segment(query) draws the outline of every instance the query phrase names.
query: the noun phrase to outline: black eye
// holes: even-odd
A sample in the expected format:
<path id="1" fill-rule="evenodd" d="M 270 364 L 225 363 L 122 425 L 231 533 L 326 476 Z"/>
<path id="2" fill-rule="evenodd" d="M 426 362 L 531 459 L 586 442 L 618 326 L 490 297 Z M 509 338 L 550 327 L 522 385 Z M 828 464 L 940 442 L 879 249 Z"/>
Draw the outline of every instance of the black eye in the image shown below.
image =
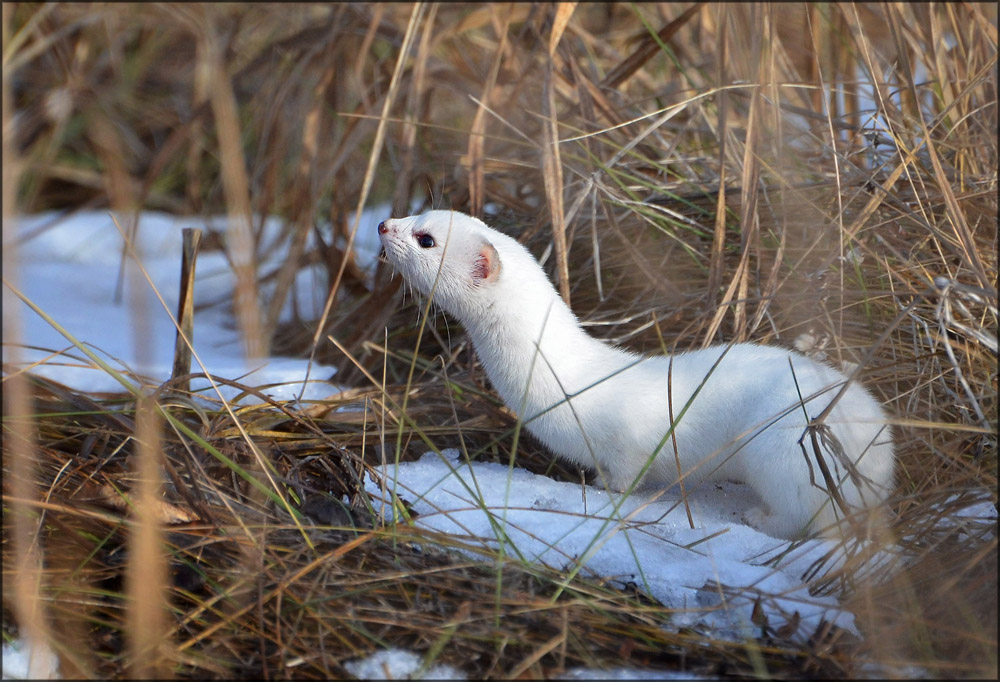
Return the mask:
<path id="1" fill-rule="evenodd" d="M 417 235 L 417 241 L 419 245 L 423 248 L 431 248 L 435 246 L 435 240 L 431 235 L 427 234 Z"/>

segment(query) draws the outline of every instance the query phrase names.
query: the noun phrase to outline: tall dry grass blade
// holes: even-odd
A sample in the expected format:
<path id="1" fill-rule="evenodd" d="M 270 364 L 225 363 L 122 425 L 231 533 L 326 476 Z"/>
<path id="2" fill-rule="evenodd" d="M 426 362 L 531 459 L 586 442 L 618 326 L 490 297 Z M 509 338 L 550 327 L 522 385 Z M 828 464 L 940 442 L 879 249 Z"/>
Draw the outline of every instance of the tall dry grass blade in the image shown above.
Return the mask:
<path id="1" fill-rule="evenodd" d="M 204 25 L 197 27 L 196 37 L 200 68 L 205 70 L 209 84 L 209 99 L 215 119 L 215 128 L 218 138 L 222 180 L 228 218 L 226 241 L 227 251 L 236 279 L 234 294 L 234 309 L 243 340 L 245 357 L 252 361 L 267 356 L 269 341 L 264 335 L 257 290 L 257 270 L 251 223 L 250 189 L 241 137 L 241 128 L 235 96 L 223 57 L 225 48 L 216 12 L 211 6 L 202 7 Z"/>
<path id="2" fill-rule="evenodd" d="M 206 114 L 211 108 L 209 93 L 212 86 L 210 81 L 211 75 L 210 70 L 203 68 L 194 68 L 191 97 L 192 115 L 185 126 L 173 132 L 158 157 L 163 160 L 159 164 L 154 162 L 144 184 L 149 187 L 162 170 L 159 166 L 165 163 L 168 157 L 166 152 L 172 141 L 179 147 L 185 141 L 180 137 L 186 129 L 189 133 L 186 139 L 187 145 L 185 160 L 188 182 L 185 187 L 185 195 L 189 208 L 196 212 L 201 210 L 204 192 L 202 173 L 198 172 L 205 152 L 203 141 L 206 125 Z"/>
<path id="3" fill-rule="evenodd" d="M 428 86 L 428 64 L 431 54 L 432 39 L 437 28 L 435 24 L 438 11 L 438 3 L 433 3 L 428 10 L 413 66 L 411 85 L 407 92 L 405 120 L 403 124 L 401 145 L 402 149 L 402 161 L 400 171 L 397 176 L 392 201 L 392 216 L 407 215 L 414 192 L 413 176 L 417 151 L 417 125 L 425 99 Z"/>
<path id="4" fill-rule="evenodd" d="M 470 129 L 468 146 L 469 214 L 482 218 L 485 193 L 484 151 L 486 139 L 486 114 L 492 98 L 501 64 L 508 51 L 508 33 L 511 19 L 512 9 L 509 5 L 498 23 L 501 27 L 497 40 L 497 45 L 492 64 L 487 78 Z M 496 12 L 497 5 L 490 4 L 490 10 Z"/>
<path id="5" fill-rule="evenodd" d="M 753 85 L 750 91 L 750 105 L 742 159 L 740 227 L 741 231 L 741 251 L 739 264 L 724 294 L 702 339 L 703 348 L 712 344 L 726 314 L 732 305 L 733 315 L 733 339 L 737 342 L 746 340 L 747 315 L 746 310 L 749 291 L 750 261 L 757 244 L 758 221 L 757 204 L 759 193 L 760 166 L 761 88 L 769 80 L 768 67 L 771 61 L 764 59 L 763 32 L 765 25 L 763 8 L 753 4 L 749 9 L 745 6 L 739 9 L 749 11 L 749 16 L 742 16 L 735 13 L 730 16 L 742 22 L 749 22 L 750 40 L 747 54 L 741 54 L 738 41 L 733 53 L 739 64 L 756 64 Z"/>
<path id="6" fill-rule="evenodd" d="M 159 408 L 144 390 L 136 402 L 136 431 L 132 439 L 131 468 L 136 474 L 134 512 L 136 520 L 128 539 L 129 555 L 126 571 L 126 612 L 127 636 L 130 660 L 126 667 L 131 676 L 141 679 L 158 679 L 169 675 L 170 669 L 163 658 L 167 648 L 167 573 L 162 534 L 159 517 L 162 472 L 159 462 L 161 457 Z M 130 329 L 136 362 L 139 367 L 150 367 L 153 363 L 154 340 L 149 337 L 152 327 L 144 270 L 137 267 L 142 255 L 138 250 L 136 213 L 132 231 L 126 231 L 115 221 L 123 237 L 123 253 L 133 257 L 125 261 L 128 287 L 127 296 L 132 324 Z M 178 338 L 192 338 L 191 334 L 178 323 Z"/>
<path id="7" fill-rule="evenodd" d="M 548 47 L 549 57 L 553 57 L 563 34 L 578 4 L 577 2 L 555 2 L 553 21 L 549 39 Z"/>
<path id="8" fill-rule="evenodd" d="M 922 107 L 915 105 L 915 117 L 920 126 L 923 142 L 930 158 L 937 182 L 937 187 L 944 197 L 946 210 L 954 233 L 967 267 L 977 279 L 977 284 L 981 287 L 989 289 L 996 283 L 988 274 L 979 254 L 976 243 L 956 198 L 949 179 L 942 166 L 932 134 L 928 129 Z M 913 72 L 908 55 L 909 51 L 902 38 L 902 8 L 895 5 L 888 5 L 891 9 L 889 24 L 890 31 L 896 44 L 898 53 L 903 58 L 902 69 L 906 88 L 914 102 L 919 101 L 914 82 Z"/>
<path id="9" fill-rule="evenodd" d="M 344 251 L 351 252 L 356 237 L 364 207 L 373 183 L 377 165 L 380 158 L 390 111 L 396 99 L 400 82 L 420 20 L 425 10 L 424 3 L 416 3 L 412 9 L 388 90 L 385 96 L 371 151 L 369 155 L 368 164 L 355 210 L 355 220 Z M 345 257 L 341 263 L 329 291 L 311 343 L 310 360 L 310 368 L 313 362 L 320 338 L 326 327 L 326 323 L 335 300 L 348 262 Z M 307 371 L 306 380 L 310 377 Z"/>
<path id="10" fill-rule="evenodd" d="M 548 201 L 556 263 L 556 279 L 558 288 L 565 303 L 570 304 L 570 295 L 568 261 L 568 249 L 563 201 L 563 186 L 562 163 L 560 157 L 558 126 L 555 98 L 553 59 L 547 61 L 543 92 L 542 114 L 543 137 L 541 149 L 543 178 L 546 196 Z"/>
<path id="11" fill-rule="evenodd" d="M 984 14 L 981 6 L 977 3 L 970 3 L 966 6 L 972 14 L 981 31 L 986 34 L 988 42 L 992 44 L 995 51 L 998 43 L 998 32 L 996 24 L 991 22 Z M 996 20 L 995 7 L 994 9 L 994 23 Z"/>
<path id="12" fill-rule="evenodd" d="M 319 188 L 314 186 L 312 177 L 319 153 L 320 128 L 325 122 L 322 112 L 326 106 L 326 96 L 336 73 L 335 65 L 331 62 L 326 67 L 319 81 L 313 90 L 313 103 L 306 115 L 302 132 L 302 152 L 297 170 L 298 180 L 298 192 L 293 204 L 292 233 L 288 254 L 279 268 L 263 324 L 265 338 L 271 339 L 281 314 L 287 303 L 287 298 L 301 266 L 301 261 L 316 213 L 316 193 Z"/>
<path id="13" fill-rule="evenodd" d="M 93 145 L 104 168 L 102 179 L 113 210 L 119 214 L 121 220 L 125 223 L 124 228 L 130 239 L 137 240 L 139 206 L 136 195 L 131 191 L 133 180 L 125 164 L 125 155 L 120 137 L 115 127 L 102 111 L 102 107 L 96 103 L 90 113 L 90 135 Z M 115 291 L 115 300 L 121 302 L 126 273 L 127 261 L 124 243 L 123 242 L 120 259 Z"/>
<path id="14" fill-rule="evenodd" d="M 129 558 L 126 576 L 127 605 L 126 632 L 129 643 L 129 675 L 139 679 L 161 679 L 170 676 L 171 668 L 167 659 L 171 644 L 168 638 L 168 607 L 166 596 L 168 581 L 163 532 L 160 517 L 162 474 L 159 462 L 161 448 L 159 435 L 160 423 L 155 406 L 150 398 L 144 397 L 138 401 L 133 457 L 136 479 L 133 513 L 136 519 L 129 537 Z"/>
<path id="15" fill-rule="evenodd" d="M 12 498 L 9 511 L 4 513 L 5 534 L 9 531 L 13 552 L 13 609 L 29 659 L 27 674 L 30 678 L 51 679 L 58 677 L 58 662 L 52 654 L 52 631 L 42 592 L 43 581 L 43 557 L 40 537 L 44 516 L 17 500 L 38 500 L 39 494 L 36 483 L 36 456 L 37 438 L 27 378 L 22 372 L 13 372 L 3 380 L 4 433 L 3 440 L 4 469 L 9 467 L 10 477 L 5 477 L 4 487 Z M 5 51 L 2 68 L 2 227 L 4 280 L 18 283 L 17 191 L 21 178 L 22 165 L 14 133 L 11 84 L 14 76 L 11 65 L 13 53 Z M 20 302 L 14 298 L 11 288 L 5 285 L 3 292 L 2 328 L 5 362 L 16 368 L 20 366 L 23 332 Z M 4 46 L 10 42 L 12 6 L 5 4 L 2 9 L 2 32 Z"/>
<path id="16" fill-rule="evenodd" d="M 698 2 L 692 5 L 678 17 L 666 25 L 654 36 L 646 36 L 638 48 L 623 61 L 610 71 L 602 82 L 600 87 L 616 88 L 627 80 L 646 64 L 655 54 L 661 50 L 661 45 L 669 41 L 673 35 L 701 10 L 703 3 Z"/>
<path id="17" fill-rule="evenodd" d="M 761 89 L 773 81 L 773 73 L 770 69 L 769 50 L 765 47 L 770 36 L 765 34 L 770 24 L 767 19 L 771 11 L 771 6 L 753 5 L 750 11 L 749 28 L 751 32 L 751 44 L 748 64 L 757 64 L 748 117 L 741 180 L 741 202 L 740 223 L 742 251 L 741 256 L 740 279 L 735 301 L 733 338 L 738 341 L 745 341 L 747 337 L 747 304 L 749 295 L 750 255 L 758 249 L 759 219 L 757 205 L 760 194 L 760 159 L 761 155 L 762 97 Z"/>
<path id="18" fill-rule="evenodd" d="M 372 14 L 358 52 L 359 58 L 354 63 L 354 77 L 357 83 L 364 83 L 364 68 L 366 63 L 371 57 L 371 48 L 385 15 L 386 7 L 381 3 L 376 3 L 371 8 Z M 368 92 L 362 92 L 364 109 L 369 110 L 374 107 L 375 102 L 368 99 Z"/>
<path id="19" fill-rule="evenodd" d="M 49 50 L 61 39 L 100 19 L 99 15 L 94 15 L 82 17 L 75 23 L 61 27 L 60 30 L 49 33 L 45 33 L 38 28 L 50 14 L 52 8 L 46 5 L 41 5 L 22 29 L 13 34 L 10 41 L 4 41 L 4 62 L 12 73 L 38 56 Z M 23 48 L 23 42 L 30 37 L 40 36 L 42 38 Z"/>
<path id="20" fill-rule="evenodd" d="M 716 199 L 713 239 L 710 253 L 709 268 L 707 283 L 707 305 L 716 306 L 725 266 L 724 259 L 726 219 L 726 202 L 728 117 L 730 96 L 728 88 L 721 87 L 718 95 L 716 140 L 718 145 L 718 181 L 719 187 Z M 728 34 L 730 7 L 729 3 L 723 3 L 719 12 L 718 27 L 719 34 L 716 43 L 716 81 L 719 86 L 729 85 L 728 66 L 728 51 L 729 41 Z"/>

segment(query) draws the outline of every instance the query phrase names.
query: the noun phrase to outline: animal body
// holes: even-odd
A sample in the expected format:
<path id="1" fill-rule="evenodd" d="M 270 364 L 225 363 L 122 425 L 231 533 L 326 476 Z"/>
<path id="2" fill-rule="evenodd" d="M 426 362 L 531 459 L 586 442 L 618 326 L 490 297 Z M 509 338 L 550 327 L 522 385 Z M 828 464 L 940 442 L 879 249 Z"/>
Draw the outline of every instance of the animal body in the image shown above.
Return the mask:
<path id="1" fill-rule="evenodd" d="M 675 484 L 681 476 L 689 489 L 706 480 L 739 480 L 753 487 L 765 506 L 747 513 L 750 523 L 775 537 L 794 538 L 806 531 L 834 526 L 844 513 L 831 496 L 807 430 L 809 420 L 824 411 L 847 379 L 831 367 L 788 349 L 747 343 L 648 357 L 614 347 L 587 334 L 530 252 L 515 240 L 460 212 L 435 210 L 425 214 L 383 221 L 377 228 L 387 259 L 409 284 L 462 323 L 494 388 L 530 431 L 554 453 L 578 465 L 596 469 L 605 486 L 618 491 Z M 817 442 L 833 443 L 821 456 L 847 509 L 873 506 L 885 500 L 893 485 L 895 456 L 884 410 L 864 387 L 852 382 L 823 421 L 833 438 L 817 438 Z"/>

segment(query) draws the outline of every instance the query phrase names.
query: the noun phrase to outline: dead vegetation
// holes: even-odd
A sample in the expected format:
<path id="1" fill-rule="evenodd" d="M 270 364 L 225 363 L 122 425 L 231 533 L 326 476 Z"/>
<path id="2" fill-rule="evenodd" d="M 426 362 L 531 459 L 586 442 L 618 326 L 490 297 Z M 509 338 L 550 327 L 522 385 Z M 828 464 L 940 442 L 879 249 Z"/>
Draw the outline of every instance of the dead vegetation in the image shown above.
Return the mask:
<path id="1" fill-rule="evenodd" d="M 997 503 L 997 21 L 995 5 L 492 4 L 484 5 L 3 4 L 5 310 L 17 261 L 9 220 L 16 213 L 108 207 L 127 224 L 139 209 L 231 217 L 227 233 L 209 236 L 207 248 L 228 248 L 240 281 L 235 310 L 250 353 L 308 354 L 336 367 L 349 393 L 316 406 L 197 406 L 164 390 L 147 395 L 87 395 L 19 371 L 10 363 L 19 338 L 4 317 L 4 629 L 53 641 L 65 676 L 344 677 L 343 662 L 388 646 L 405 647 L 479 677 L 549 677 L 575 666 L 636 666 L 706 674 L 798 677 L 925 674 L 952 677 L 997 676 L 997 534 L 953 523 L 971 500 Z M 859 642 L 838 631 L 816 632 L 805 647 L 773 634 L 740 644 L 670 627 L 671 612 L 646 598 L 580 578 L 559 592 L 562 576 L 540 567 L 453 552 L 463 541 L 376 519 L 360 482 L 382 458 L 457 445 L 506 463 L 514 421 L 492 396 L 460 332 L 440 315 L 429 320 L 415 357 L 418 302 L 399 306 L 399 285 L 381 265 L 372 283 L 351 254 L 355 209 L 384 201 L 402 216 L 413 198 L 483 216 L 542 255 L 560 289 L 595 334 L 636 349 L 688 348 L 736 338 L 798 347 L 854 368 L 897 417 L 900 465 L 892 531 L 910 560 L 872 581 L 836 575 L 866 637 Z M 331 288 L 328 316 L 279 325 L 297 269 L 321 262 Z M 263 215 L 283 218 L 291 255 L 276 272 L 253 267 Z M 528 439 L 520 439 L 518 464 L 577 481 Z"/>

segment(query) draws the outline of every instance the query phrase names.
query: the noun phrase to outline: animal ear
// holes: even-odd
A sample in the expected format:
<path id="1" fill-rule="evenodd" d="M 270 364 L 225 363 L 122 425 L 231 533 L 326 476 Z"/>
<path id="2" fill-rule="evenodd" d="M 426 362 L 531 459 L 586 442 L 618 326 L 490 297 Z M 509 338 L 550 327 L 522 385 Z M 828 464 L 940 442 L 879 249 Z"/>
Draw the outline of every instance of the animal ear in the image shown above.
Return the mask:
<path id="1" fill-rule="evenodd" d="M 493 282 L 498 279 L 501 268 L 501 263 L 499 255 L 494 246 L 488 242 L 484 241 L 475 257 L 472 274 L 473 284 L 477 286 L 487 282 Z"/>

